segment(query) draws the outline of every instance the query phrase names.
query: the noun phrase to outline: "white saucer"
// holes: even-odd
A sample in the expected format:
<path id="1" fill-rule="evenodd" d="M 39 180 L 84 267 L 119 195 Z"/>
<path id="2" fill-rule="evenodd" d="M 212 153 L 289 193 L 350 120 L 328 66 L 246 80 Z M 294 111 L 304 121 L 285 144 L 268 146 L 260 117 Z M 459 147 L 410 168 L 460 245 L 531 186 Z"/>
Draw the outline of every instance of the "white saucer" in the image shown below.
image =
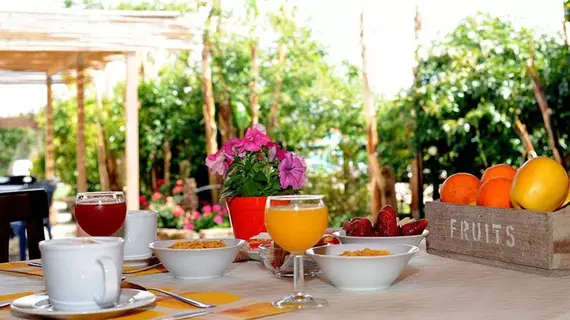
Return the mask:
<path id="1" fill-rule="evenodd" d="M 133 289 L 121 289 L 120 296 L 117 304 L 111 308 L 83 311 L 60 311 L 54 310 L 50 303 L 47 294 L 43 293 L 26 296 L 13 301 L 11 305 L 12 310 L 26 315 L 30 315 L 56 319 L 104 319 L 117 316 L 131 310 L 152 304 L 156 300 L 156 296 L 150 292 Z"/>
<path id="2" fill-rule="evenodd" d="M 126 266 L 148 266 L 154 264 L 157 259 L 157 257 L 151 254 L 152 255 L 134 256 L 125 256 L 123 259 L 123 264 Z"/>

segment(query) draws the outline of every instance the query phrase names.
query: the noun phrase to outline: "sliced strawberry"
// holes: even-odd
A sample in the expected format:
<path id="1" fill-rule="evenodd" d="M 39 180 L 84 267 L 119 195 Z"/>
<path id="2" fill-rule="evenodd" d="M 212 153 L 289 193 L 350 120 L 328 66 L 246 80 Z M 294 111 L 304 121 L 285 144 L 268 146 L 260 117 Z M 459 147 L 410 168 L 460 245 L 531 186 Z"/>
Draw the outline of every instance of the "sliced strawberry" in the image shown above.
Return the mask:
<path id="1" fill-rule="evenodd" d="M 411 222 L 406 224 L 401 227 L 402 235 L 406 236 L 415 235 L 420 235 L 426 228 L 428 224 L 428 220 L 426 219 L 422 219 L 417 221 Z"/>
<path id="2" fill-rule="evenodd" d="M 361 237 L 365 237 L 373 234 L 372 229 L 372 225 L 368 219 L 362 219 L 358 221 L 358 224 L 351 234 L 351 236 Z"/>
<path id="3" fill-rule="evenodd" d="M 382 236 L 400 236 L 400 229 L 397 223 L 397 217 L 394 210 L 387 209 L 389 210 L 381 210 L 378 216 L 377 226 L 376 229 L 380 234 Z M 388 207 L 390 206 L 385 206 Z"/>

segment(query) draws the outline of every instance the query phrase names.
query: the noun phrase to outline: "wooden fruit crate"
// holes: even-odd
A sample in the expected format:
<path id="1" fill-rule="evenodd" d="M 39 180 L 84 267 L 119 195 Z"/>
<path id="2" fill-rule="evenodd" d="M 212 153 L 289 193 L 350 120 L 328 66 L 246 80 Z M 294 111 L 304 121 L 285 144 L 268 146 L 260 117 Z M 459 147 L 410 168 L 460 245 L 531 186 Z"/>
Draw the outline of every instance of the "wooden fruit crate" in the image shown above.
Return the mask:
<path id="1" fill-rule="evenodd" d="M 428 253 L 454 259 L 549 276 L 561 276 L 570 274 L 570 205 L 555 212 L 542 212 L 512 209 L 504 209 L 474 206 L 449 204 L 436 201 L 426 203 L 426 217 L 429 221 L 429 234 L 426 241 Z"/>

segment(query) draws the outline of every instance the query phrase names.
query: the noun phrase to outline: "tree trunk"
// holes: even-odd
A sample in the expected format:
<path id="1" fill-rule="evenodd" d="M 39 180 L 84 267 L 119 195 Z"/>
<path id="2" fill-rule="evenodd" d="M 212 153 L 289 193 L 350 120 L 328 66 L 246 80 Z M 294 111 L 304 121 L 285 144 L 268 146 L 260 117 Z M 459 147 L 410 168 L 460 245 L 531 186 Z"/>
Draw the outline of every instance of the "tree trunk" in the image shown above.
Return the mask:
<path id="1" fill-rule="evenodd" d="M 258 45 L 257 40 L 252 40 L 250 44 L 251 64 L 251 70 L 252 78 L 249 84 L 250 92 L 251 123 L 252 126 L 259 123 L 259 110 L 260 108 L 259 103 L 258 90 L 257 88 L 259 80 L 259 68 L 257 58 L 257 47 Z"/>
<path id="2" fill-rule="evenodd" d="M 274 89 L 273 98 L 273 102 L 270 109 L 270 117 L 269 124 L 267 129 L 268 135 L 270 139 L 275 140 L 275 132 L 279 127 L 278 114 L 279 116 L 279 107 L 281 92 L 284 70 L 283 70 L 285 63 L 285 45 L 284 41 L 281 41 L 279 47 L 278 54 L 279 68 Z"/>
<path id="3" fill-rule="evenodd" d="M 224 144 L 228 141 L 235 136 L 235 129 L 233 126 L 232 115 L 232 111 L 231 100 L 226 97 L 220 102 L 220 113 L 218 117 L 220 129 L 221 139 L 222 144 Z"/>
<path id="4" fill-rule="evenodd" d="M 163 150 L 164 162 L 164 183 L 166 186 L 170 186 L 170 174 L 171 160 L 172 156 L 170 143 L 169 141 L 169 137 L 165 134 L 165 139 L 162 146 Z"/>
<path id="5" fill-rule="evenodd" d="M 411 197 L 410 209 L 412 218 L 418 219 L 423 216 L 423 158 L 419 144 L 417 144 L 415 153 L 411 163 L 411 177 L 410 181 Z M 414 56 L 416 63 L 419 63 L 419 42 L 422 24 L 420 11 L 418 4 L 416 7 L 414 34 L 416 45 Z M 419 109 L 419 105 L 415 106 L 416 111 L 412 116 L 413 120 L 414 132 L 415 132 L 414 137 L 417 137 L 417 117 Z M 413 67 L 414 85 L 413 91 L 417 90 L 418 82 L 418 71 L 416 66 Z"/>
<path id="6" fill-rule="evenodd" d="M 381 170 L 379 161 L 379 157 L 377 153 L 378 137 L 376 123 L 376 114 L 374 104 L 374 99 L 370 87 L 368 78 L 367 67 L 366 45 L 364 35 L 364 12 L 362 12 L 360 16 L 360 34 L 362 65 L 362 75 L 364 95 L 364 108 L 367 132 L 367 144 L 366 148 L 368 155 L 369 178 L 371 202 L 371 213 L 373 214 L 381 209 L 382 203 L 383 205 L 382 198 L 383 193 L 381 188 L 383 184 L 381 181 Z M 393 208 L 397 209 L 397 206 Z"/>
<path id="7" fill-rule="evenodd" d="M 533 86 L 533 91 L 541 112 L 543 120 L 548 136 L 549 146 L 553 154 L 555 160 L 559 163 L 564 166 L 565 164 L 563 160 L 561 155 L 560 148 L 556 131 L 553 127 L 550 116 L 552 111 L 549 107 L 547 101 L 543 86 L 541 82 L 537 71 L 534 65 L 534 61 L 531 53 L 531 57 L 529 65 L 527 66 L 527 70 L 532 82 Z"/>
<path id="8" fill-rule="evenodd" d="M 85 134 L 84 126 L 85 128 L 84 113 L 84 68 L 83 57 L 79 54 L 77 61 L 77 74 L 76 78 L 77 92 L 77 133 L 76 142 L 77 144 L 76 149 L 77 183 L 77 188 L 78 192 L 83 192 L 87 191 L 86 157 Z"/>
<path id="9" fill-rule="evenodd" d="M 203 35 L 202 64 L 202 73 L 201 78 L 203 89 L 203 94 L 204 98 L 203 109 L 206 140 L 206 151 L 208 155 L 216 153 L 218 149 L 217 140 L 217 129 L 215 113 L 216 112 L 212 82 L 210 63 L 210 51 L 211 43 L 209 34 L 211 22 L 215 9 L 213 5 L 210 11 L 205 23 Z M 217 183 L 217 176 L 213 173 L 209 172 L 209 183 L 213 185 Z M 211 191 L 212 201 L 216 203 L 218 196 L 217 189 L 213 188 Z M 165 173 L 165 182 L 166 180 L 166 171 Z"/>
<path id="10" fill-rule="evenodd" d="M 525 149 L 526 157 L 531 158 L 537 157 L 538 156 L 535 150 L 529 135 L 526 129 L 526 126 L 517 118 L 515 121 L 515 130 L 519 136 L 522 142 Z"/>

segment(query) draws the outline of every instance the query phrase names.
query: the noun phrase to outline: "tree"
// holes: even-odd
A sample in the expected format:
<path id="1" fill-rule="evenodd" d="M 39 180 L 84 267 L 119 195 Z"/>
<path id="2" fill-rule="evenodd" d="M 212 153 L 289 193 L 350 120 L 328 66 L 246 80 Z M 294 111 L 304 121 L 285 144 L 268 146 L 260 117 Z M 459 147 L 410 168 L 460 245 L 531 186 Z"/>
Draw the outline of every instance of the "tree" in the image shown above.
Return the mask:
<path id="1" fill-rule="evenodd" d="M 204 122 L 206 137 L 206 151 L 208 155 L 215 154 L 218 150 L 217 139 L 216 110 L 212 82 L 212 78 L 210 62 L 210 49 L 212 45 L 210 31 L 212 19 L 214 15 L 219 15 L 220 5 L 219 0 L 214 0 L 212 4 L 205 22 L 202 43 L 202 63 L 201 78 L 203 90 L 203 106 Z M 209 175 L 209 181 L 210 185 L 215 185 L 219 181 L 215 174 L 210 172 Z M 217 202 L 217 189 L 211 189 L 212 199 Z"/>
<path id="2" fill-rule="evenodd" d="M 250 27 L 249 33 L 250 35 L 250 43 L 249 43 L 251 58 L 250 62 L 251 68 L 251 80 L 249 84 L 250 92 L 251 125 L 253 126 L 259 122 L 259 108 L 260 110 L 259 101 L 259 72 L 258 49 L 259 38 L 257 34 L 257 28 L 259 12 L 256 0 L 247 0 L 246 5 Z"/>
<path id="3" fill-rule="evenodd" d="M 434 198 L 438 198 L 438 185 L 450 174 L 461 171 L 480 175 L 485 168 L 495 163 L 505 163 L 517 166 L 523 163 L 527 154 L 536 150 L 537 154 L 552 155 L 542 119 L 541 113 L 533 94 L 532 84 L 527 75 L 526 65 L 529 60 L 529 38 L 535 43 L 534 62 L 538 75 L 545 79 L 551 79 L 562 70 L 561 65 L 567 65 L 568 56 L 556 39 L 536 35 L 529 30 L 515 28 L 512 24 L 490 16 L 481 14 L 468 18 L 444 39 L 433 44 L 428 53 L 418 64 L 418 90 L 408 96 L 420 107 L 417 117 L 418 143 L 423 155 L 427 180 L 434 185 Z M 557 83 L 545 80 L 545 98 L 552 103 L 552 118 L 556 128 L 564 118 L 563 103 L 568 95 L 561 80 L 568 76 L 560 74 Z"/>

